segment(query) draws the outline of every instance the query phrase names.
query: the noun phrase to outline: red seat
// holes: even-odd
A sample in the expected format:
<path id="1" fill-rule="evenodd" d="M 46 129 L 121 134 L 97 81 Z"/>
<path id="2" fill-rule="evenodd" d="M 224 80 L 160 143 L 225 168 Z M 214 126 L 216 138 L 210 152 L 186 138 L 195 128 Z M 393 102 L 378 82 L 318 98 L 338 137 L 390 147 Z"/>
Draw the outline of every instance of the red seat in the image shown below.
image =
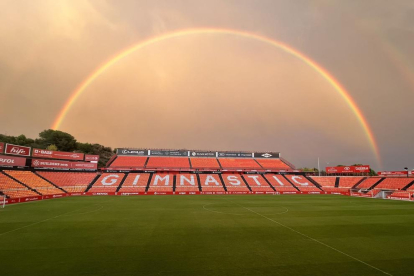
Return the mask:
<path id="1" fill-rule="evenodd" d="M 371 177 L 366 179 L 357 186 L 358 189 L 368 189 L 370 188 L 379 181 L 380 181 L 381 178 L 379 177 Z"/>
<path id="2" fill-rule="evenodd" d="M 298 192 L 298 190 L 289 182 L 281 175 L 271 174 L 266 174 L 265 177 L 272 185 L 278 192 Z"/>
<path id="3" fill-rule="evenodd" d="M 154 173 L 152 178 L 151 181 L 148 192 L 173 192 L 173 179 L 174 175 L 173 174 L 165 173 Z"/>
<path id="4" fill-rule="evenodd" d="M 211 169 L 215 170 L 220 169 L 220 166 L 216 158 L 202 158 L 196 157 L 198 158 L 191 158 L 191 167 L 195 169 L 201 169 L 205 170 L 207 169 Z"/>
<path id="5" fill-rule="evenodd" d="M 219 161 L 223 169 L 238 169 L 242 170 L 243 169 L 248 170 L 257 169 L 261 169 L 261 167 L 254 159 L 248 158 L 239 158 L 235 159 L 231 158 L 219 158 Z"/>
<path id="6" fill-rule="evenodd" d="M 246 181 L 247 183 L 250 187 L 253 192 L 274 192 L 274 191 L 266 181 L 261 174 L 244 174 L 243 177 Z"/>
<path id="7" fill-rule="evenodd" d="M 282 170 L 286 170 L 293 169 L 281 160 L 277 159 L 254 159 L 265 169 Z"/>
<path id="8" fill-rule="evenodd" d="M 57 188 L 51 184 L 34 173 L 29 171 L 15 171 L 9 170 L 4 172 L 12 176 L 19 181 L 23 183 L 33 189 L 34 189 L 43 195 L 47 195 L 60 194 L 64 193 L 63 191 Z"/>
<path id="9" fill-rule="evenodd" d="M 89 191 L 87 192 L 98 193 L 111 193 L 116 192 L 116 191 L 125 175 L 124 173 L 103 173 L 93 185 Z"/>
<path id="10" fill-rule="evenodd" d="M 119 191 L 121 193 L 142 193 L 146 191 L 146 189 L 150 175 L 149 173 L 130 173 L 125 180 L 121 187 Z"/>
<path id="11" fill-rule="evenodd" d="M 56 185 L 62 188 L 66 191 L 70 193 L 79 192 L 84 192 L 88 186 L 96 176 L 96 173 L 72 172 L 38 172 L 38 174 L 47 179 Z"/>
<path id="12" fill-rule="evenodd" d="M 382 189 L 399 190 L 403 188 L 413 181 L 414 179 L 410 178 L 393 178 L 389 177 L 391 178 L 387 178 L 375 187 L 374 189 Z"/>
<path id="13" fill-rule="evenodd" d="M 303 176 L 293 175 L 286 175 L 286 176 L 292 184 L 293 183 L 300 191 L 307 192 L 320 192 L 321 190 Z"/>
<path id="14" fill-rule="evenodd" d="M 197 174 L 182 173 L 176 175 L 176 186 L 175 191 L 178 192 L 198 192 L 199 190 L 197 178 Z"/>
<path id="15" fill-rule="evenodd" d="M 186 157 L 150 157 L 146 166 L 147 169 L 188 169 L 190 168 L 189 159 Z"/>
<path id="16" fill-rule="evenodd" d="M 140 168 L 144 168 L 145 164 L 147 160 L 147 157 L 137 156 L 118 156 L 110 166 L 112 168 L 134 168 L 138 169 Z"/>
<path id="17" fill-rule="evenodd" d="M 33 191 L 28 189 L 28 188 L 17 182 L 11 178 L 5 175 L 0 173 L 0 191 L 11 198 L 17 198 L 24 197 L 37 196 L 40 195 Z"/>
<path id="18" fill-rule="evenodd" d="M 218 174 L 199 174 L 200 182 L 201 187 L 203 192 L 225 192 L 221 181 Z"/>
<path id="19" fill-rule="evenodd" d="M 222 177 L 227 190 L 227 192 L 251 192 L 245 184 L 240 174 L 227 173 L 223 173 L 225 174 L 222 174 Z"/>
<path id="20" fill-rule="evenodd" d="M 350 177 L 344 176 L 346 177 L 340 177 L 339 186 L 339 187 L 346 188 L 351 188 L 357 184 L 357 183 L 363 179 L 363 177 Z"/>

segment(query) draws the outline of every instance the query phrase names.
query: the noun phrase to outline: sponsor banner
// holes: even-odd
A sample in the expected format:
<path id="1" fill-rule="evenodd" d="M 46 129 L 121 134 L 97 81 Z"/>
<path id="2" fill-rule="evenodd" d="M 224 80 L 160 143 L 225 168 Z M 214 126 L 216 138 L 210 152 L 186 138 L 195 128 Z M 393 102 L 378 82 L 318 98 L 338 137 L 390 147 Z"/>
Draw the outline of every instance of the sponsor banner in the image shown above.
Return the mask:
<path id="1" fill-rule="evenodd" d="M 117 155 L 121 155 L 136 156 L 144 156 L 148 155 L 148 150 L 139 150 L 123 148 L 118 148 L 116 151 Z"/>
<path id="2" fill-rule="evenodd" d="M 280 157 L 280 153 L 276 152 L 255 152 L 254 154 L 254 158 L 266 158 L 270 159 L 274 158 L 278 158 Z"/>
<path id="3" fill-rule="evenodd" d="M 42 149 L 33 149 L 32 154 L 33 157 L 42 158 L 62 159 L 69 160 L 83 160 L 84 158 L 84 154 L 82 153 L 62 152 L 58 151 L 54 151 Z"/>
<path id="4" fill-rule="evenodd" d="M 216 152 L 203 152 L 195 151 L 191 151 L 190 154 L 191 157 L 216 157 Z"/>
<path id="5" fill-rule="evenodd" d="M 17 166 L 21 167 L 25 166 L 26 162 L 26 158 L 21 157 L 17 157 L 11 156 L 0 155 L 0 166 Z"/>
<path id="6" fill-rule="evenodd" d="M 179 150 L 168 151 L 154 150 L 150 150 L 149 153 L 150 156 L 188 156 L 189 151 Z"/>
<path id="7" fill-rule="evenodd" d="M 30 156 L 31 150 L 31 148 L 29 147 L 20 146 L 7 143 L 5 147 L 5 152 L 6 154 L 24 156 Z"/>
<path id="8" fill-rule="evenodd" d="M 85 161 L 92 162 L 97 162 L 99 161 L 99 157 L 101 156 L 97 155 L 92 155 L 86 154 L 85 157 Z"/>
<path id="9" fill-rule="evenodd" d="M 370 166 L 368 165 L 362 165 L 360 166 L 352 166 L 334 167 L 326 167 L 326 173 L 330 174 L 335 173 L 369 173 L 370 171 Z"/>
<path id="10" fill-rule="evenodd" d="M 52 160 L 32 159 L 32 167 L 37 168 L 42 168 L 63 169 L 67 169 L 88 170 L 96 170 L 97 168 L 97 163 L 83 162 L 72 162 L 68 161 Z"/>
<path id="11" fill-rule="evenodd" d="M 411 175 L 414 173 L 411 171 L 379 171 L 377 174 L 381 176 L 404 176 Z"/>
<path id="12" fill-rule="evenodd" d="M 3 153 L 4 149 L 4 143 L 2 142 L 0 142 L 0 153 Z"/>
<path id="13" fill-rule="evenodd" d="M 251 158 L 253 157 L 253 153 L 239 152 L 217 152 L 217 157 L 222 158 Z"/>
<path id="14" fill-rule="evenodd" d="M 97 163 L 89 162 L 70 162 L 71 164 L 71 169 L 89 170 L 97 170 Z"/>

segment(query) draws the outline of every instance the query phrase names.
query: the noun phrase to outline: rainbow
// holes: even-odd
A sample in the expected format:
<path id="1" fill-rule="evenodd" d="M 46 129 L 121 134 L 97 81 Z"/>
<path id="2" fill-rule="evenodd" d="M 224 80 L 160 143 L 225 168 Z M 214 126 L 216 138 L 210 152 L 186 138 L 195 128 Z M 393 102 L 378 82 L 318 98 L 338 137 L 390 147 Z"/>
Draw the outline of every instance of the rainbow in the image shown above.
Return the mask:
<path id="1" fill-rule="evenodd" d="M 297 50 L 285 44 L 261 35 L 254 34 L 248 32 L 229 29 L 207 28 L 198 28 L 196 29 L 188 29 L 165 34 L 142 41 L 127 49 L 122 51 L 104 63 L 88 76 L 72 93 L 55 119 L 51 128 L 55 130 L 59 129 L 68 112 L 89 85 L 93 82 L 104 72 L 117 62 L 134 52 L 156 43 L 170 39 L 186 36 L 205 34 L 216 34 L 231 35 L 256 40 L 278 48 L 289 54 L 294 56 L 302 61 L 319 73 L 339 94 L 346 103 L 351 109 L 357 118 L 366 135 L 369 143 L 379 165 L 380 163 L 380 156 L 378 147 L 372 131 L 367 121 L 362 112 L 353 99 L 343 86 L 325 69 L 317 63 Z"/>

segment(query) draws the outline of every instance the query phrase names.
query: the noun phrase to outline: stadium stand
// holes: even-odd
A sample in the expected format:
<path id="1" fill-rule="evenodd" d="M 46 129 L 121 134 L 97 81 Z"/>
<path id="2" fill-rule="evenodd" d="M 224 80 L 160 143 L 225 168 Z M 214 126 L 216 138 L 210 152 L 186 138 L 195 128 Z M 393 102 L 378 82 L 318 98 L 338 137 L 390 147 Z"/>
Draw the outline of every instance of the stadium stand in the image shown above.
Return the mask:
<path id="1" fill-rule="evenodd" d="M 173 192 L 173 180 L 174 176 L 173 174 L 165 173 L 154 173 L 149 187 L 148 192 Z"/>
<path id="2" fill-rule="evenodd" d="M 197 175 L 195 174 L 183 173 L 181 174 L 177 174 L 176 177 L 176 184 L 175 191 L 178 192 L 199 192 L 199 188 L 198 184 Z"/>
<path id="3" fill-rule="evenodd" d="M 96 173 L 71 172 L 38 172 L 38 174 L 58 186 L 62 188 L 66 191 L 70 193 L 84 192 L 86 189 L 96 176 Z"/>
<path id="4" fill-rule="evenodd" d="M 124 173 L 103 173 L 88 191 L 88 192 L 97 193 L 109 193 L 116 192 L 117 189 L 125 175 Z"/>
<path id="5" fill-rule="evenodd" d="M 271 169 L 288 170 L 292 168 L 288 166 L 288 165 L 281 160 L 279 159 L 255 159 L 260 165 L 262 167 L 265 169 Z"/>
<path id="6" fill-rule="evenodd" d="M 394 191 L 390 196 L 389 194 L 388 198 L 391 198 L 395 197 L 395 198 L 410 199 L 412 196 L 412 192 L 404 191 Z"/>
<path id="7" fill-rule="evenodd" d="M 356 188 L 361 189 L 368 189 L 372 187 L 374 185 L 379 181 L 382 179 L 379 177 L 371 177 L 364 180 L 364 181 L 359 184 Z"/>
<path id="8" fill-rule="evenodd" d="M 362 177 L 350 177 L 346 176 L 344 177 L 340 177 L 339 183 L 339 187 L 342 188 L 352 188 L 354 186 L 364 178 Z"/>
<path id="9" fill-rule="evenodd" d="M 199 174 L 201 188 L 203 192 L 225 192 L 224 188 L 218 174 Z"/>
<path id="10" fill-rule="evenodd" d="M 269 182 L 276 190 L 278 192 L 298 192 L 298 190 L 289 182 L 281 175 L 271 174 L 266 174 L 265 177 Z"/>
<path id="11" fill-rule="evenodd" d="M 0 191 L 4 194 L 10 198 L 18 198 L 23 197 L 38 196 L 39 194 L 29 189 L 23 185 L 17 182 L 11 178 L 1 173 L 0 174 Z"/>
<path id="12" fill-rule="evenodd" d="M 6 173 L 33 189 L 34 189 L 43 195 L 47 195 L 60 194 L 64 193 L 63 191 L 57 188 L 50 183 L 40 177 L 34 173 L 30 171 L 19 171 L 7 170 Z"/>
<path id="13" fill-rule="evenodd" d="M 274 190 L 272 188 L 266 181 L 263 177 L 262 175 L 256 174 L 244 174 L 242 176 L 250 187 L 253 192 L 274 192 Z"/>
<path id="14" fill-rule="evenodd" d="M 246 170 L 257 169 L 262 169 L 260 165 L 254 160 L 256 159 L 244 158 L 240 158 L 236 159 L 230 158 L 220 158 L 218 159 L 220 164 L 223 169 L 238 169 L 242 170 L 242 169 Z"/>
<path id="15" fill-rule="evenodd" d="M 244 182 L 240 174 L 227 173 L 223 173 L 225 174 L 222 174 L 222 177 L 227 190 L 227 192 L 250 192 L 250 191 Z"/>
<path id="16" fill-rule="evenodd" d="M 413 179 L 411 178 L 386 178 L 386 179 L 377 185 L 374 189 L 382 189 L 399 190 L 403 188 L 413 181 Z"/>
<path id="17" fill-rule="evenodd" d="M 195 169 L 203 170 L 214 169 L 212 170 L 217 170 L 221 168 L 216 158 L 192 158 L 190 159 L 191 163 L 191 167 Z"/>
<path id="18" fill-rule="evenodd" d="M 328 176 L 324 177 L 310 177 L 321 186 L 323 191 L 336 193 L 340 192 L 344 193 L 349 191 L 349 188 L 341 187 L 335 187 L 337 177 Z"/>
<path id="19" fill-rule="evenodd" d="M 307 179 L 303 176 L 293 175 L 286 175 L 287 179 L 297 187 L 300 191 L 307 192 L 320 192 L 321 190 L 313 184 Z"/>
<path id="20" fill-rule="evenodd" d="M 129 173 L 127 177 L 118 192 L 125 193 L 142 193 L 146 191 L 146 189 L 150 175 L 149 173 Z"/>
<path id="21" fill-rule="evenodd" d="M 146 166 L 147 169 L 161 169 L 159 170 L 166 169 L 188 169 L 190 168 L 189 159 L 186 157 L 150 157 Z"/>
<path id="22" fill-rule="evenodd" d="M 111 163 L 110 167 L 113 168 L 144 168 L 148 157 L 132 156 L 119 156 Z"/>

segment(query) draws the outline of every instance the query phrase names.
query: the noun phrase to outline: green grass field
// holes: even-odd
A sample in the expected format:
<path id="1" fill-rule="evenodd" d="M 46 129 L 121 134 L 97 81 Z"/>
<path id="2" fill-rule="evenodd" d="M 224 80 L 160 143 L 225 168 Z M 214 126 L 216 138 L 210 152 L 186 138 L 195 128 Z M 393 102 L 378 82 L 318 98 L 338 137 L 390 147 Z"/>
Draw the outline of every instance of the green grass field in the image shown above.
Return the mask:
<path id="1" fill-rule="evenodd" d="M 414 204 L 409 202 L 356 198 L 343 196 L 297 195 L 273 196 L 269 195 L 213 196 L 134 196 L 70 197 L 8 206 L 0 211 L 0 270 L 3 275 L 210 275 L 414 275 Z"/>

